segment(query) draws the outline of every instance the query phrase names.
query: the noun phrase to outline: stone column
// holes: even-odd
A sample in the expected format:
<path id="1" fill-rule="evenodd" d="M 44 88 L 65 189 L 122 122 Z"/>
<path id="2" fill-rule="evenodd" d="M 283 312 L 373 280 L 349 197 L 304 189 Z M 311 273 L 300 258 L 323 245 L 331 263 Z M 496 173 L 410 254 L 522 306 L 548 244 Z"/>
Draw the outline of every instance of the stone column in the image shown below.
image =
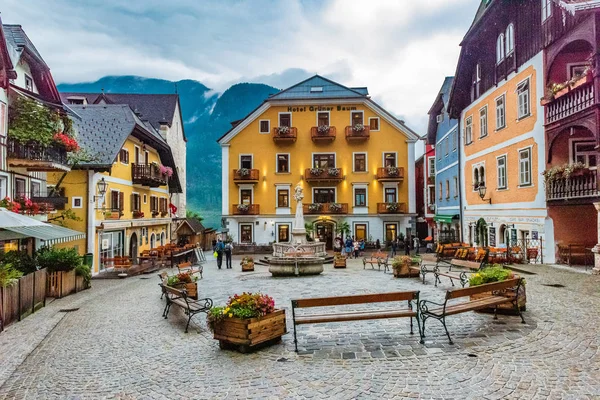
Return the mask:
<path id="1" fill-rule="evenodd" d="M 595 265 L 592 271 L 593 274 L 600 274 L 600 202 L 595 202 L 594 205 L 598 213 L 598 227 L 597 225 L 598 233 L 598 242 L 594 248 L 593 248 Z"/>

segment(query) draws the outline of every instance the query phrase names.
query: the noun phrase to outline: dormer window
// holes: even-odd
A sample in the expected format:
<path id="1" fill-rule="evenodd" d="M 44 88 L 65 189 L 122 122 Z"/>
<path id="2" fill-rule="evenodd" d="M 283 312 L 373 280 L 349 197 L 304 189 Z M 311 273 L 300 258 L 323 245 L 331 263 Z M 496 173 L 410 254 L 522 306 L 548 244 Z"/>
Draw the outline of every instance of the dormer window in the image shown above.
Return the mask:
<path id="1" fill-rule="evenodd" d="M 546 21 L 547 19 L 551 17 L 552 13 L 552 0 L 541 0 L 542 4 L 542 22 Z"/>
<path id="2" fill-rule="evenodd" d="M 323 87 L 321 86 L 314 86 L 310 88 L 310 92 L 313 93 L 319 93 L 323 92 Z"/>
<path id="3" fill-rule="evenodd" d="M 480 95 L 480 86 L 482 75 L 481 66 L 478 62 L 475 67 L 475 69 L 473 73 L 473 80 L 471 94 L 471 101 L 473 101 L 479 97 Z"/>
<path id="4" fill-rule="evenodd" d="M 82 105 L 86 104 L 85 97 L 80 97 L 82 96 L 72 97 L 74 96 L 66 98 L 68 99 L 68 104 L 78 105 Z"/>
<path id="5" fill-rule="evenodd" d="M 506 45 L 506 56 L 508 56 L 512 54 L 514 50 L 514 26 L 512 23 L 507 26 L 505 39 Z"/>
<path id="6" fill-rule="evenodd" d="M 25 75 L 25 89 L 29 91 L 33 92 L 33 86 L 34 88 L 33 81 L 32 77 L 31 76 Z"/>
<path id="7" fill-rule="evenodd" d="M 496 53 L 497 59 L 497 64 L 499 64 L 504 60 L 505 56 L 505 37 L 503 33 L 502 33 L 498 36 L 497 43 L 497 55 Z"/>

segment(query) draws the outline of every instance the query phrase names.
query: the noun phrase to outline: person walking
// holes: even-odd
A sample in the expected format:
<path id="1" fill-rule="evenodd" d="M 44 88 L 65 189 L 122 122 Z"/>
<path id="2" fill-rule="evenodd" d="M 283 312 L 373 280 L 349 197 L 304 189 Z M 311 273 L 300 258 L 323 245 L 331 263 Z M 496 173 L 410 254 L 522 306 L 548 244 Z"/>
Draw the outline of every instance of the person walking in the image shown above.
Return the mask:
<path id="1" fill-rule="evenodd" d="M 352 257 L 353 247 L 353 241 L 351 237 L 349 237 L 346 239 L 345 246 L 346 254 L 348 258 L 350 258 Z"/>
<path id="2" fill-rule="evenodd" d="M 410 247 L 411 245 L 409 236 L 407 235 L 404 240 L 405 251 L 405 255 L 410 255 Z"/>
<path id="3" fill-rule="evenodd" d="M 216 243 L 214 251 L 218 252 L 217 253 L 217 263 L 218 269 L 221 269 L 223 259 L 224 247 L 225 247 L 223 241 L 219 238 Z"/>
<path id="4" fill-rule="evenodd" d="M 359 258 L 360 246 L 358 241 L 354 241 L 353 244 L 354 253 L 355 259 L 357 259 Z"/>
<path id="5" fill-rule="evenodd" d="M 226 264 L 226 269 L 232 269 L 232 254 L 233 246 L 231 242 L 227 242 L 224 247 L 225 258 Z"/>
<path id="6" fill-rule="evenodd" d="M 395 257 L 397 252 L 397 240 L 395 239 L 394 238 L 391 242 L 392 253 L 392 257 Z"/>
<path id="7" fill-rule="evenodd" d="M 416 235 L 413 240 L 413 244 L 415 249 L 415 255 L 419 255 L 420 245 L 420 241 L 418 237 Z"/>

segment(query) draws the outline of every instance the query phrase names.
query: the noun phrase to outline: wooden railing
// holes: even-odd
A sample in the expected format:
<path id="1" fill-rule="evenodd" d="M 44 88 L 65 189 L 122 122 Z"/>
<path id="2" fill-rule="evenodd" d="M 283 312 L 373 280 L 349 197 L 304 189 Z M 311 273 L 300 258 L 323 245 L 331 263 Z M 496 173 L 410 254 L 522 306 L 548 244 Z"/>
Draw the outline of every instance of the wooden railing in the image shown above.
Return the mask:
<path id="1" fill-rule="evenodd" d="M 335 126 L 330 126 L 328 131 L 323 133 L 319 132 L 319 128 L 317 127 L 312 127 L 311 130 L 311 137 L 312 141 L 316 142 L 321 141 L 331 141 L 335 140 L 336 136 L 336 130 Z"/>
<path id="2" fill-rule="evenodd" d="M 343 180 L 343 171 L 339 168 L 309 168 L 305 170 L 305 181 L 310 183 L 311 182 L 327 182 L 338 183 Z"/>
<path id="3" fill-rule="evenodd" d="M 380 214 L 401 214 L 406 213 L 406 204 L 404 203 L 378 203 L 377 208 L 377 212 Z"/>
<path id="4" fill-rule="evenodd" d="M 276 142 L 280 143 L 291 142 L 295 142 L 297 138 L 297 128 L 293 127 L 289 127 L 289 132 L 284 134 L 280 132 L 279 127 L 275 127 L 274 129 L 273 127 L 273 140 Z"/>
<path id="5" fill-rule="evenodd" d="M 132 164 L 132 181 L 134 184 L 138 184 L 151 187 L 157 187 L 162 186 L 167 184 L 167 175 L 161 174 L 158 166 L 154 164 Z"/>
<path id="6" fill-rule="evenodd" d="M 546 123 L 549 124 L 556 122 L 582 111 L 595 104 L 596 100 L 595 99 L 594 86 L 593 82 L 586 82 L 586 83 L 569 91 L 569 92 L 557 98 L 546 104 Z"/>
<path id="7" fill-rule="evenodd" d="M 49 211 L 58 210 L 64 210 L 65 206 L 68 201 L 68 198 L 63 196 L 51 196 L 49 197 L 31 197 L 30 200 L 34 203 L 38 204 L 44 207 Z"/>
<path id="8" fill-rule="evenodd" d="M 377 179 L 381 181 L 402 181 L 404 178 L 404 167 L 385 167 L 383 168 L 378 168 L 377 173 Z"/>
<path id="9" fill-rule="evenodd" d="M 353 126 L 347 126 L 345 129 L 345 135 L 347 140 L 364 140 L 369 139 L 370 135 L 370 129 L 368 126 L 364 126 L 364 130 L 362 131 L 355 131 Z"/>
<path id="10" fill-rule="evenodd" d="M 590 171 L 578 176 L 572 176 L 567 179 L 565 178 L 555 180 L 546 182 L 546 201 L 570 200 L 593 197 L 600 197 L 600 193 L 597 184 L 597 175 L 595 171 Z"/>
<path id="11" fill-rule="evenodd" d="M 10 137 L 7 142 L 7 157 L 9 161 L 9 165 L 14 166 L 26 167 L 28 170 L 35 171 L 69 170 L 67 156 L 67 152 L 64 147 L 52 145 L 48 146 L 43 146 L 37 143 L 28 143 L 26 144 L 20 143 Z"/>
<path id="12" fill-rule="evenodd" d="M 260 208 L 259 204 L 253 204 L 243 205 L 235 204 L 233 205 L 232 206 L 232 215 L 256 215 L 260 214 Z"/>
<path id="13" fill-rule="evenodd" d="M 233 169 L 233 178 L 234 182 L 238 181 L 247 182 L 258 182 L 260 173 L 259 169 Z"/>
<path id="14" fill-rule="evenodd" d="M 348 214 L 348 203 L 311 203 L 303 205 L 303 210 L 304 214 L 308 215 L 323 214 Z"/>
<path id="15" fill-rule="evenodd" d="M 27 316 L 32 313 L 45 306 L 47 274 L 46 269 L 42 269 L 19 278 L 16 284 L 4 288 L 0 287 L 0 332 L 8 325 Z"/>

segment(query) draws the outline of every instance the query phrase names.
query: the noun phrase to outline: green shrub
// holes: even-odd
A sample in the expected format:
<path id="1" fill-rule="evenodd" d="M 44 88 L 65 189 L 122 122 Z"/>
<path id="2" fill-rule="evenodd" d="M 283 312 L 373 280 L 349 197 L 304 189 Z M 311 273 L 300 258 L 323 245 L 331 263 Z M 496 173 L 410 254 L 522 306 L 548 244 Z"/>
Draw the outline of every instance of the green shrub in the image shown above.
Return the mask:
<path id="1" fill-rule="evenodd" d="M 75 267 L 75 271 L 77 276 L 82 276 L 85 284 L 87 286 L 89 286 L 91 279 L 92 274 L 91 273 L 91 268 L 87 265 L 82 263 Z"/>
<path id="2" fill-rule="evenodd" d="M 8 263 L 0 262 L 0 287 L 4 288 L 16 284 L 18 280 L 23 274 L 18 270 Z"/>
<path id="3" fill-rule="evenodd" d="M 83 257 L 79 255 L 75 249 L 71 248 L 65 248 L 61 249 L 53 248 L 42 248 L 37 254 L 37 261 L 40 268 L 47 268 L 48 272 L 65 271 L 70 271 L 80 266 L 83 262 Z"/>
<path id="4" fill-rule="evenodd" d="M 477 273 L 472 275 L 469 280 L 470 286 L 476 286 L 488 283 L 495 282 L 503 281 L 509 279 L 511 279 L 514 275 L 512 271 L 504 269 L 500 266 L 495 265 L 492 267 L 486 268 Z"/>
<path id="5" fill-rule="evenodd" d="M 38 270 L 37 264 L 34 258 L 28 255 L 27 252 L 19 251 L 10 251 L 6 253 L 0 253 L 0 262 L 10 264 L 25 275 L 32 273 Z"/>

